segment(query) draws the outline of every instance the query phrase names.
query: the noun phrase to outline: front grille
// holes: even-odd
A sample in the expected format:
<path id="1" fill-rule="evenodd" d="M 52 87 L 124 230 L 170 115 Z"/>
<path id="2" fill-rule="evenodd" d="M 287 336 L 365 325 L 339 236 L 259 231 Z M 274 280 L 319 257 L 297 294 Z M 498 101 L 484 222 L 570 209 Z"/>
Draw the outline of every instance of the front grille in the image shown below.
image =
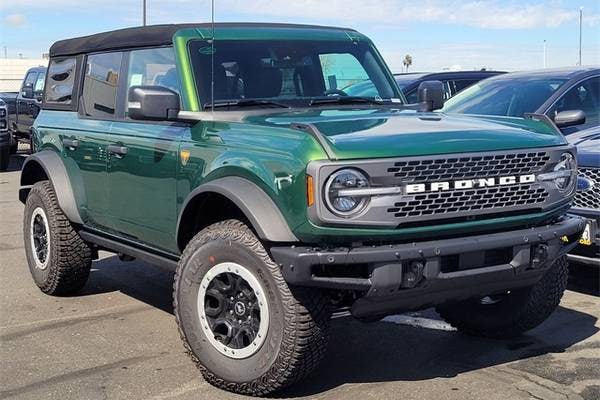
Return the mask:
<path id="1" fill-rule="evenodd" d="M 577 191 L 574 200 L 573 206 L 576 207 L 583 208 L 600 209 L 600 169 L 596 168 L 592 168 L 580 167 L 578 170 L 578 175 L 593 181 L 593 185 L 591 189 L 586 191 Z"/>
<path id="2" fill-rule="evenodd" d="M 539 187 L 535 188 L 527 183 L 508 187 L 483 188 L 417 195 L 410 199 L 403 198 L 403 201 L 395 203 L 388 211 L 398 218 L 407 217 L 416 217 L 428 215 L 441 215 L 454 214 L 458 212 L 464 212 L 494 209 L 519 206 L 529 207 L 545 201 L 549 194 L 544 189 Z"/>
<path id="3" fill-rule="evenodd" d="M 456 158 L 444 158 L 404 161 L 395 162 L 387 171 L 397 177 L 403 178 L 403 182 L 426 182 L 440 180 L 456 180 L 472 178 L 480 178 L 513 175 L 521 175 L 539 172 L 550 158 L 547 152 L 522 152 L 524 153 L 473 156 Z"/>
<path id="4" fill-rule="evenodd" d="M 440 223 L 455 223 L 465 221 L 479 221 L 486 218 L 542 212 L 565 204 L 568 200 L 563 193 L 559 192 L 553 182 L 537 180 L 519 180 L 523 177 L 551 172 L 565 151 L 571 151 L 567 146 L 520 150 L 506 150 L 494 152 L 436 155 L 349 162 L 316 161 L 309 164 L 307 173 L 315 178 L 321 189 L 330 175 L 343 167 L 355 167 L 365 172 L 374 188 L 401 188 L 391 194 L 372 195 L 369 206 L 356 218 L 342 218 L 332 214 L 320 195 L 316 207 L 309 210 L 310 218 L 317 222 L 333 224 L 394 227 L 423 226 Z M 503 177 L 515 177 L 515 184 L 501 183 Z M 419 192 L 410 193 L 407 185 L 419 185 Z M 456 182 L 476 180 L 470 188 Z M 438 186 L 433 183 L 444 183 L 446 187 Z M 484 179 L 493 184 L 480 183 Z"/>

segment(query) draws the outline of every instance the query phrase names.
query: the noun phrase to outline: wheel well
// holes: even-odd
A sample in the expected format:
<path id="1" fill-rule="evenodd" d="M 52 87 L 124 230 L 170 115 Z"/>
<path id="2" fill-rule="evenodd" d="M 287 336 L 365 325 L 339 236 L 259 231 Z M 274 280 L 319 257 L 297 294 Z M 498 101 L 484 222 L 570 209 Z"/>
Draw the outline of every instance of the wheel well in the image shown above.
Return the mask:
<path id="1" fill-rule="evenodd" d="M 229 219 L 236 219 L 241 221 L 248 225 L 248 227 L 254 231 L 253 227 L 244 213 L 235 203 L 223 195 L 213 192 L 206 192 L 198 195 L 191 200 L 187 205 L 181 216 L 178 232 L 177 242 L 179 247 L 182 251 L 190 240 L 199 232 L 210 225 L 217 222 Z"/>
<path id="2" fill-rule="evenodd" d="M 21 173 L 20 182 L 21 186 L 30 186 L 40 181 L 48 180 L 49 178 L 41 164 L 35 161 L 31 161 L 26 163 Z M 31 188 L 21 188 L 19 192 L 19 198 L 21 202 L 25 203 L 28 194 Z"/>

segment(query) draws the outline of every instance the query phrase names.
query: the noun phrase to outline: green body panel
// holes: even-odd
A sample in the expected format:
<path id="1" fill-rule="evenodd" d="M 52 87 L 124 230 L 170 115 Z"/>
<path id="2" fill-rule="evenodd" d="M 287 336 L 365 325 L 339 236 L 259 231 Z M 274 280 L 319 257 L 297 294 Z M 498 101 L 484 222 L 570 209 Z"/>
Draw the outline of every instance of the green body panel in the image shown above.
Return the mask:
<path id="1" fill-rule="evenodd" d="M 108 223 L 108 212 L 110 208 L 106 191 L 107 177 L 107 157 L 106 148 L 110 142 L 110 130 L 112 122 L 108 121 L 85 119 L 78 119 L 77 114 L 73 112 L 55 111 L 42 110 L 43 118 L 36 118 L 35 127 L 37 133 L 38 151 L 47 150 L 52 150 L 60 153 L 64 161 L 82 217 L 93 227 L 106 227 Z M 74 151 L 64 147 L 62 142 L 64 138 L 79 140 L 79 147 Z"/>
<path id="2" fill-rule="evenodd" d="M 351 109 L 311 109 L 286 113 L 279 112 L 269 115 L 248 118 L 249 122 L 265 125 L 287 126 L 291 123 L 311 123 L 325 136 L 334 152 L 337 159 L 343 160 L 352 159 L 379 158 L 443 154 L 465 152 L 492 151 L 564 145 L 566 143 L 564 138 L 549 126 L 537 121 L 510 119 L 493 121 L 485 118 L 467 118 L 457 115 L 448 115 L 436 113 L 422 113 L 411 111 L 395 111 L 387 109 L 376 109 L 359 110 Z"/>
<path id="3" fill-rule="evenodd" d="M 321 227 L 310 222 L 307 214 L 306 169 L 310 161 L 327 159 L 327 153 L 317 139 L 307 131 L 293 128 L 292 123 L 312 124 L 323 136 L 337 161 L 350 160 L 548 147 L 564 145 L 566 140 L 551 127 L 537 121 L 509 118 L 456 116 L 434 113 L 420 113 L 376 106 L 346 106 L 283 110 L 275 109 L 230 119 L 227 112 L 217 113 L 225 118 L 187 123 L 138 122 L 123 120 L 111 121 L 84 119 L 74 112 L 42 110 L 34 125 L 39 150 L 56 151 L 62 155 L 74 190 L 78 208 L 87 227 L 171 253 L 179 253 L 176 234 L 179 215 L 191 192 L 205 183 L 227 176 L 241 177 L 254 183 L 270 197 L 283 215 L 290 228 L 301 241 L 308 243 L 350 242 L 364 240 L 408 240 L 437 237 L 441 231 L 447 234 L 479 232 L 538 222 L 549 217 L 551 213 L 404 229 L 377 229 Z M 255 40 L 269 39 L 286 40 L 369 40 L 356 32 L 330 29 L 270 28 L 246 28 L 220 28 L 214 33 L 218 39 Z M 182 103 L 185 111 L 199 111 L 200 107 L 187 47 L 189 40 L 210 38 L 213 31 L 206 29 L 183 29 L 174 36 L 175 52 L 182 89 Z M 121 143 L 128 147 L 129 153 L 121 158 L 107 154 L 107 145 Z M 64 137 L 80 140 L 80 147 L 74 151 L 62 147 Z M 190 156 L 183 159 L 182 152 Z M 212 210 L 199 210 L 208 214 Z"/>
<path id="4" fill-rule="evenodd" d="M 151 244 L 164 250 L 173 251 L 175 242 L 177 217 L 176 209 L 177 195 L 176 179 L 179 162 L 178 148 L 180 139 L 190 130 L 188 128 L 171 125 L 128 122 L 114 122 L 111 132 L 114 142 L 128 146 L 128 154 L 121 158 L 114 155 L 109 156 L 107 180 L 107 196 L 109 205 L 110 229 L 138 240 Z"/>

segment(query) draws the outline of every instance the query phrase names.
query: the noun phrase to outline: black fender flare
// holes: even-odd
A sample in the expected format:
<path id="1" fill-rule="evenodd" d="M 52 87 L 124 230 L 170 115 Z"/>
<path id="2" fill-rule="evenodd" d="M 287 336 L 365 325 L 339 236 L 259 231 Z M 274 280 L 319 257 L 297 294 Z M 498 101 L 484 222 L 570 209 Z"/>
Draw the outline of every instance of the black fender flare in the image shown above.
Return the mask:
<path id="1" fill-rule="evenodd" d="M 279 209 L 270 197 L 260 188 L 255 184 L 246 179 L 232 176 L 217 179 L 201 185 L 188 194 L 182 206 L 178 217 L 177 228 L 177 236 L 179 239 L 179 231 L 181 224 L 181 219 L 189 203 L 197 196 L 203 193 L 211 192 L 222 195 L 231 201 L 242 211 L 254 228 L 261 239 L 276 242 L 297 242 L 299 241 L 290 229 L 285 219 Z"/>
<path id="2" fill-rule="evenodd" d="M 22 167 L 20 182 L 21 187 L 19 193 L 19 198 L 24 204 L 32 185 L 38 181 L 32 174 L 37 170 L 37 166 L 41 167 L 50 181 L 55 191 L 60 208 L 71 222 L 78 224 L 83 224 L 75 198 L 70 179 L 65 166 L 60 156 L 56 151 L 45 150 L 28 156 Z"/>

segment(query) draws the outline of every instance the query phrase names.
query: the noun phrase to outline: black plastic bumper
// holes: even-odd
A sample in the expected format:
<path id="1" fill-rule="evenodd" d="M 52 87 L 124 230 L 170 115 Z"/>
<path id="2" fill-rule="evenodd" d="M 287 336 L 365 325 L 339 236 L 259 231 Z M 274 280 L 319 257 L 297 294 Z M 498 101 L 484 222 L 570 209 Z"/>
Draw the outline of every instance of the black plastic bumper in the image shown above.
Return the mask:
<path id="1" fill-rule="evenodd" d="M 323 250 L 309 247 L 272 247 L 271 252 L 276 262 L 281 266 L 283 275 L 287 282 L 295 285 L 359 291 L 364 293 L 352 306 L 352 315 L 362 318 L 424 308 L 449 301 L 459 300 L 532 285 L 539 280 L 554 260 L 563 255 L 575 246 L 584 226 L 581 218 L 569 216 L 554 224 L 534 228 L 469 237 L 400 244 Z M 368 272 L 365 277 L 346 274 L 359 265 Z M 342 273 L 332 274 L 326 272 L 330 266 L 342 266 Z M 331 268 L 338 272 L 341 268 Z"/>

